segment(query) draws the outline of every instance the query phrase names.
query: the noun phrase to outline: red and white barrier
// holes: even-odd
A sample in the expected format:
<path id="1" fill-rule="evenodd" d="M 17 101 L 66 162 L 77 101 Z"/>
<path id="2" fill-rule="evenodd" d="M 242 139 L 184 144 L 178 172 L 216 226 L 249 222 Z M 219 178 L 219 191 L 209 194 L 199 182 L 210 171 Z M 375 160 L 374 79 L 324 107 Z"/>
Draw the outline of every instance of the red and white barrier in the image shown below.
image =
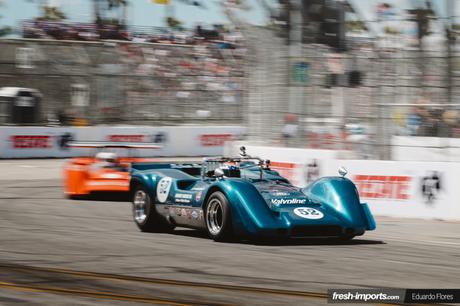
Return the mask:
<path id="1" fill-rule="evenodd" d="M 90 154 L 95 150 L 79 148 L 69 148 L 66 144 L 70 141 L 103 141 L 136 142 L 147 142 L 160 144 L 163 148 L 155 150 L 144 149 L 135 151 L 136 156 L 195 156 L 222 155 L 225 141 L 240 140 L 245 131 L 244 127 L 234 126 L 184 126 L 162 127 L 140 127 L 136 126 L 118 127 L 111 127 L 95 126 L 93 127 L 0 127 L 0 158 L 36 158 L 81 156 Z"/>

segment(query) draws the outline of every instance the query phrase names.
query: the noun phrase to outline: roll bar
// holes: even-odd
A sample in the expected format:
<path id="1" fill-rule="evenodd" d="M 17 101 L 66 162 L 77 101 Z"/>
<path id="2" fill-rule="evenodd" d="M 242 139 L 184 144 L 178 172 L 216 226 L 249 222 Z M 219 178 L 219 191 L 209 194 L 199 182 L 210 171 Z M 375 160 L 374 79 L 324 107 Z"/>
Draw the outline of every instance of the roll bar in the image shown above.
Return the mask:
<path id="1" fill-rule="evenodd" d="M 226 157 L 208 158 L 204 158 L 203 161 L 203 166 L 201 172 L 202 179 L 204 179 L 205 178 L 206 170 L 205 168 L 207 168 L 206 164 L 209 163 L 219 163 L 232 162 L 253 161 L 257 161 L 260 168 L 260 179 L 264 178 L 263 177 L 263 170 L 265 169 L 269 169 L 270 164 L 270 160 L 264 160 L 258 157 L 247 155 L 246 150 L 247 149 L 243 146 L 241 147 L 240 148 L 240 157 Z"/>

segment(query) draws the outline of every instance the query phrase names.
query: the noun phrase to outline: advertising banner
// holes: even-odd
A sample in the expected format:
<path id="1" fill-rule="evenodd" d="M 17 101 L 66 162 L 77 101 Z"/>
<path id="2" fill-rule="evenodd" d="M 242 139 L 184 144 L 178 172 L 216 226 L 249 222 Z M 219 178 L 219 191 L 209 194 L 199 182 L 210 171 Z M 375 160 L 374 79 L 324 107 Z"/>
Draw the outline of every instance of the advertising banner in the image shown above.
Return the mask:
<path id="1" fill-rule="evenodd" d="M 63 157 L 74 156 L 78 154 L 86 155 L 89 154 L 88 149 L 80 149 L 70 148 L 68 145 L 69 142 L 78 140 L 85 137 L 88 133 L 88 140 L 94 140 L 91 132 L 84 128 L 60 127 L 53 128 L 45 127 L 0 127 L 0 158 L 36 158 Z"/>
<path id="2" fill-rule="evenodd" d="M 68 143 L 72 141 L 97 141 L 120 142 L 146 142 L 160 145 L 161 149 L 140 149 L 133 153 L 140 157 L 163 156 L 203 156 L 222 155 L 225 142 L 238 140 L 242 138 L 245 132 L 244 127 L 234 126 L 199 126 L 147 127 L 138 126 L 114 127 L 96 126 L 92 127 L 0 127 L 0 158 L 53 158 L 92 155 L 96 149 L 76 148 L 69 148 Z"/>

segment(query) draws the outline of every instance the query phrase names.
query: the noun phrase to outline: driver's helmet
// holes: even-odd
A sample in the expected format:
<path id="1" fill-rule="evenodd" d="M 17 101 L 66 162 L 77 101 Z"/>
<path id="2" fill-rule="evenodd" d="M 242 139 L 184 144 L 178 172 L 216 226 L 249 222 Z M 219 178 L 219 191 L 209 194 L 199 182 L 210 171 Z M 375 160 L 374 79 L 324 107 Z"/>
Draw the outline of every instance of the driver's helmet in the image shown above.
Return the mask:
<path id="1" fill-rule="evenodd" d="M 112 152 L 98 152 L 96 155 L 96 160 L 105 162 L 109 164 L 113 164 L 114 165 L 118 163 L 118 157 L 116 153 Z"/>
<path id="2" fill-rule="evenodd" d="M 240 174 L 240 169 L 237 165 L 231 164 L 229 165 L 224 165 L 219 168 L 224 172 L 224 176 L 229 177 L 240 177 L 241 173 Z"/>

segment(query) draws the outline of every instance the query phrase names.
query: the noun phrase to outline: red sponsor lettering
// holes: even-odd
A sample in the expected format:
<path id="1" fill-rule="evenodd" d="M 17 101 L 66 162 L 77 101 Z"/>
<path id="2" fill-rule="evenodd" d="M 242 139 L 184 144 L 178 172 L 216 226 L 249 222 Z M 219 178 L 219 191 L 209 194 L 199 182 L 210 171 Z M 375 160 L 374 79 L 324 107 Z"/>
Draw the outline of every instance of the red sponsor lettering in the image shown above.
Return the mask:
<path id="1" fill-rule="evenodd" d="M 204 135 L 200 135 L 200 142 L 202 146 L 223 146 L 226 141 L 230 141 L 234 139 L 234 135 L 232 134 L 202 134 Z"/>
<path id="2" fill-rule="evenodd" d="M 358 189 L 359 193 L 362 198 L 379 199 L 389 199 L 406 200 L 410 198 L 409 191 L 410 183 L 412 179 L 410 176 L 388 176 L 366 175 L 356 175 L 352 178 Z"/>
<path id="3" fill-rule="evenodd" d="M 143 142 L 145 137 L 145 135 L 139 134 L 132 134 L 130 135 L 110 135 L 108 136 L 108 140 L 114 142 Z"/>
<path id="4" fill-rule="evenodd" d="M 10 137 L 12 143 L 12 147 L 16 149 L 25 149 L 38 148 L 36 149 L 43 148 L 50 148 L 52 147 L 51 136 L 45 135 L 15 135 Z"/>

